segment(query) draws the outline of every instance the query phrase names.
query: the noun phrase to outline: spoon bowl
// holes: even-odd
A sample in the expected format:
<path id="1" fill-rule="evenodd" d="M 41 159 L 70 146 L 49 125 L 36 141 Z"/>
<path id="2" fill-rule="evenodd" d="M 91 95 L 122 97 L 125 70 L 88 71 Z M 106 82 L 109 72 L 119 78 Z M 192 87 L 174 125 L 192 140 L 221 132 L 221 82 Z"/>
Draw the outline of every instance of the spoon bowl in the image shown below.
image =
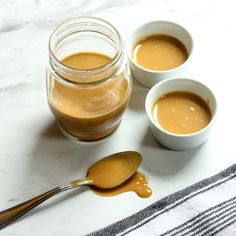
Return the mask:
<path id="1" fill-rule="evenodd" d="M 113 188 L 119 185 L 120 185 L 132 176 L 136 171 L 140 165 L 142 159 L 140 154 L 137 152 L 132 151 L 128 151 L 126 152 L 122 152 L 114 154 L 100 160 L 95 163 L 88 169 L 88 173 L 86 179 L 92 181 L 91 184 L 92 185 L 98 188 L 106 189 L 107 188 Z"/>

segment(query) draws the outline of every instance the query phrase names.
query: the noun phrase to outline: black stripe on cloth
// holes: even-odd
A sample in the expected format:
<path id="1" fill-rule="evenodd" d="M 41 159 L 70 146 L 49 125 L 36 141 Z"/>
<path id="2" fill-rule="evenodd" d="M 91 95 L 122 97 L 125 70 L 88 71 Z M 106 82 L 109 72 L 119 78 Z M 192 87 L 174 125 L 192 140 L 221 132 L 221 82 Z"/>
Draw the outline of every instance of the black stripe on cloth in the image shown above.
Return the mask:
<path id="1" fill-rule="evenodd" d="M 154 203 L 148 207 L 124 219 L 104 228 L 87 235 L 92 236 L 105 236 L 107 235 L 112 236 L 118 234 L 124 235 L 132 231 L 145 224 L 157 216 L 152 217 L 152 215 L 166 208 L 171 205 L 175 205 L 171 208 L 173 208 L 185 201 L 195 196 L 195 195 L 187 196 L 197 191 L 196 195 L 201 194 L 202 193 L 223 183 L 228 181 L 233 178 L 235 178 L 236 168 L 236 163 L 230 167 L 219 173 L 209 178 L 203 180 L 195 184 L 175 193 L 168 196 Z M 225 179 L 224 181 L 217 183 L 219 181 Z M 202 189 L 207 187 L 209 185 L 208 189 Z M 212 186 L 209 186 L 210 185 L 214 184 L 215 182 L 216 184 Z M 146 218 L 149 218 L 149 220 L 145 221 Z M 171 210 L 168 209 L 164 211 Z M 144 223 L 140 223 L 144 221 Z M 130 231 L 129 229 L 132 227 Z"/>
<path id="2" fill-rule="evenodd" d="M 216 234 L 225 229 L 236 222 L 236 218 L 232 219 L 230 221 L 226 221 L 224 225 L 223 223 L 220 227 L 217 227 L 219 228 L 209 234 L 208 235 L 208 236 L 212 236 Z M 208 233 L 207 231 L 206 234 Z"/>
<path id="3" fill-rule="evenodd" d="M 135 225 L 127 228 L 125 231 L 120 233 L 122 236 L 127 234 L 139 228 L 145 224 L 156 218 L 161 215 L 167 212 L 186 201 L 192 198 L 213 188 L 220 185 L 220 184 L 224 183 L 233 178 L 236 177 L 236 175 L 229 177 L 220 182 L 221 181 L 219 181 L 214 184 L 214 183 L 208 187 L 205 188 L 201 190 L 199 190 L 192 192 L 190 196 L 183 197 L 183 198 L 172 204 L 168 205 L 164 208 L 160 210 L 155 212 L 149 217 L 139 222 Z"/>
<path id="4" fill-rule="evenodd" d="M 223 181 L 219 181 L 200 191 L 192 192 L 195 193 L 190 195 L 190 196 L 185 197 L 182 199 L 181 199 L 175 203 L 174 204 L 170 204 L 170 206 L 167 206 L 166 209 L 163 210 L 155 213 L 150 217 L 146 219 L 145 219 L 138 223 L 134 226 L 128 227 L 128 229 L 123 232 L 120 233 L 121 236 L 123 236 L 141 227 L 159 216 L 173 209 L 181 204 L 194 197 L 200 194 L 210 190 L 211 189 L 220 185 L 230 180 L 231 179 L 236 177 L 236 175 L 234 175 L 232 176 L 227 178 Z"/>
<path id="5" fill-rule="evenodd" d="M 182 233 L 196 225 L 204 220 L 213 216 L 213 214 L 220 212 L 226 208 L 226 209 L 234 204 L 236 204 L 236 196 L 232 198 L 218 204 L 214 206 L 209 208 L 203 212 L 200 213 L 194 217 L 178 226 L 160 235 L 163 236 L 171 236 L 176 235 L 180 233 Z"/>
<path id="6" fill-rule="evenodd" d="M 202 235 L 206 235 L 206 232 L 212 233 L 210 232 L 213 231 L 219 227 L 220 226 L 224 224 L 229 222 L 229 220 L 234 219 L 235 219 L 236 215 L 235 216 L 236 212 L 236 209 L 231 210 L 233 211 L 226 213 L 228 214 L 223 215 L 223 217 L 219 218 L 217 218 L 214 223 L 210 225 L 206 225 L 202 230 L 202 232 L 201 230 L 194 232 L 196 233 L 194 234 L 199 236 L 201 232 L 201 236 Z M 217 224 L 214 224 L 215 223 Z"/>
<path id="7" fill-rule="evenodd" d="M 210 232 L 215 229 L 222 225 L 222 220 L 228 221 L 228 219 L 232 217 L 232 213 L 235 213 L 236 211 L 236 205 L 233 205 L 230 209 L 226 210 L 221 213 L 220 213 L 216 216 L 211 217 L 211 218 L 206 220 L 199 225 L 201 227 L 197 227 L 197 226 L 191 229 L 183 234 L 179 234 L 182 236 L 188 235 L 191 233 L 193 233 L 193 235 L 204 235 L 207 233 L 204 231 L 208 231 Z"/>

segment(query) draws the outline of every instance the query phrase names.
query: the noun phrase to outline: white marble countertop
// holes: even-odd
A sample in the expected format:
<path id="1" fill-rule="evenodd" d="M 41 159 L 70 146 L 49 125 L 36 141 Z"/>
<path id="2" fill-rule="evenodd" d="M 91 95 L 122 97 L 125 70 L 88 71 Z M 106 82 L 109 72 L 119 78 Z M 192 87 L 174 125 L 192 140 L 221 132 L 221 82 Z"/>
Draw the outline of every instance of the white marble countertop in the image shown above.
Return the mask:
<path id="1" fill-rule="evenodd" d="M 153 189 L 153 196 L 147 199 L 141 199 L 133 193 L 127 193 L 111 198 L 105 198 L 97 196 L 85 187 L 56 196 L 33 210 L 23 218 L 0 232 L 0 235 L 34 236 L 49 235 L 82 235 L 98 229 L 132 214 L 167 195 L 214 174 L 234 163 L 236 159 L 235 139 L 236 123 L 235 103 L 236 99 L 235 57 L 236 53 L 236 33 L 235 28 L 236 16 L 232 1 L 201 0 L 197 1 L 182 0 L 150 1 L 142 0 L 96 1 L 60 0 L 56 1 L 28 0 L 0 0 L 0 211 L 17 204 L 45 191 L 74 179 L 85 175 L 87 167 L 96 160 L 106 155 L 123 150 L 135 150 L 141 152 L 143 156 L 141 170 L 149 176 L 150 184 Z M 82 15 L 91 15 L 101 17 L 113 23 L 125 37 L 128 32 L 142 22 L 155 19 L 162 19 L 175 21 L 187 27 L 193 36 L 195 44 L 194 52 L 187 76 L 201 81 L 210 86 L 218 98 L 218 116 L 208 141 L 200 148 L 184 152 L 170 151 L 159 145 L 154 139 L 148 127 L 148 122 L 144 109 L 144 100 L 148 90 L 137 83 L 134 86 L 131 100 L 120 127 L 112 136 L 100 142 L 87 144 L 73 143 L 62 136 L 58 130 L 47 104 L 45 84 L 45 68 L 47 61 L 49 35 L 55 26 L 66 19 Z"/>

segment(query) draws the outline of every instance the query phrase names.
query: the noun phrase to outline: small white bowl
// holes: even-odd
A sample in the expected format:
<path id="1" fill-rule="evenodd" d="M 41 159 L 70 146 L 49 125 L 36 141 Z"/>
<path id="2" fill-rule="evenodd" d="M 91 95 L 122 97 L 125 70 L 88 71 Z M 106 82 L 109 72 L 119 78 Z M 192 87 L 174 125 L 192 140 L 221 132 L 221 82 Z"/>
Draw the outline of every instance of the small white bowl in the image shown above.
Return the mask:
<path id="1" fill-rule="evenodd" d="M 128 38 L 126 45 L 127 52 L 129 65 L 131 69 L 132 73 L 136 80 L 137 80 L 142 84 L 148 87 L 151 87 L 157 83 L 165 79 L 179 76 L 183 75 L 187 67 L 187 65 L 191 56 L 193 48 L 193 40 L 190 34 L 186 29 L 179 25 L 175 23 L 167 21 L 152 21 L 154 22 L 149 22 L 135 29 Z M 135 45 L 139 40 L 143 38 L 152 35 L 156 34 L 162 34 L 171 36 L 176 38 L 182 42 L 185 46 L 188 52 L 188 57 L 186 61 L 181 65 L 173 69 L 162 71 L 157 71 L 148 69 L 141 66 L 137 64 L 134 60 L 132 55 L 133 53 L 133 49 Z"/>
<path id="2" fill-rule="evenodd" d="M 165 80 L 157 84 L 151 88 L 147 95 L 145 103 L 145 108 L 149 119 L 152 132 L 154 136 L 159 142 L 165 146 L 170 149 L 177 150 L 185 150 L 194 148 L 202 144 L 207 140 L 209 132 L 215 119 L 217 107 L 217 102 L 215 97 L 212 91 L 208 87 L 201 83 L 197 81 L 191 79 L 185 78 L 170 78 L 172 79 Z M 209 124 L 204 128 L 197 132 L 189 134 L 177 134 L 169 132 L 163 129 L 158 122 L 154 120 L 154 118 L 152 114 L 154 105 L 159 98 L 165 94 L 177 91 L 183 91 L 192 93 L 202 98 L 208 105 L 210 109 L 211 113 L 211 120 Z"/>

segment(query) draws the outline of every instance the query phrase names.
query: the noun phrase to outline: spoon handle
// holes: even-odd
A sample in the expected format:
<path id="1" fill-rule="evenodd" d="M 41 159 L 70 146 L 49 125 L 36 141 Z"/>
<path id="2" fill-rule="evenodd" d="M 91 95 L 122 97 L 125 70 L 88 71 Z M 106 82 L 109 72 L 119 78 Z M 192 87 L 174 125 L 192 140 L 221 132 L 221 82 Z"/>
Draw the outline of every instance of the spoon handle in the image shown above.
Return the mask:
<path id="1" fill-rule="evenodd" d="M 46 200 L 57 194 L 66 190 L 70 189 L 83 185 L 87 184 L 86 180 L 84 179 L 79 179 L 81 180 L 74 181 L 69 184 L 62 187 L 57 187 L 38 196 L 20 204 L 13 207 L 0 212 L 0 230 L 26 213 L 40 204 Z"/>

